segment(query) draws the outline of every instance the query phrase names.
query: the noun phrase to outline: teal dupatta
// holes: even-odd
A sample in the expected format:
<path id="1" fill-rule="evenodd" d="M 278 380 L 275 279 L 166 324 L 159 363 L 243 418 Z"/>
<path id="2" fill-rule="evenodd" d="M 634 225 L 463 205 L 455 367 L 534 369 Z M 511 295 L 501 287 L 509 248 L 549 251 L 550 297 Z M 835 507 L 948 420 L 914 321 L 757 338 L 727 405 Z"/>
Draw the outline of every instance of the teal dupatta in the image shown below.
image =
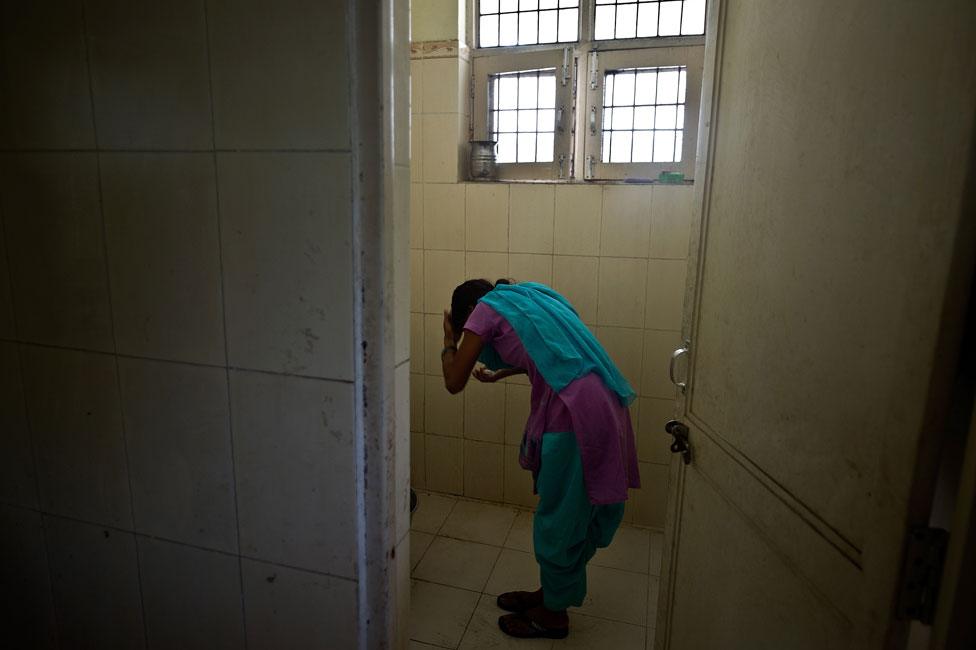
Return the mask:
<path id="1" fill-rule="evenodd" d="M 575 380 L 595 372 L 618 397 L 622 405 L 629 406 L 636 397 L 635 392 L 589 329 L 585 326 L 570 303 L 556 291 L 542 284 L 527 282 L 518 284 L 498 285 L 480 300 L 492 308 L 509 323 L 516 333 L 536 367 L 548 385 L 558 393 Z M 491 345 L 485 344 L 478 360 L 492 371 L 508 367 Z"/>

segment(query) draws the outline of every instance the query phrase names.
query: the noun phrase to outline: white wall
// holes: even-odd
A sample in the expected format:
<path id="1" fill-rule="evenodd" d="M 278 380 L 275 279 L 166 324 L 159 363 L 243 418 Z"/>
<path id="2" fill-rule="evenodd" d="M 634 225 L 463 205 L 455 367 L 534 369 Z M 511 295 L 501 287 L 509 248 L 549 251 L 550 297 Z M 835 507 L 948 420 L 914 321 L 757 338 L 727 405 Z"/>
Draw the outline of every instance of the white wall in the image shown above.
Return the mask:
<path id="1" fill-rule="evenodd" d="M 7 609 L 5 637 L 17 647 L 129 647 L 238 648 L 353 647 L 358 643 L 361 598 L 383 610 L 396 609 L 396 594 L 365 586 L 367 574 L 400 575 L 386 548 L 377 556 L 364 538 L 400 541 L 390 492 L 362 493 L 363 452 L 378 441 L 389 442 L 388 453 L 371 461 L 395 482 L 395 423 L 407 420 L 405 400 L 394 400 L 394 329 L 406 330 L 406 316 L 394 320 L 387 282 L 359 304 L 353 298 L 366 281 L 377 283 L 377 269 L 356 267 L 355 260 L 372 253 L 392 271 L 393 257 L 406 257 L 406 155 L 399 161 L 402 199 L 394 202 L 397 161 L 380 146 L 406 130 L 406 69 L 396 71 L 403 116 L 383 138 L 353 138 L 357 128 L 373 129 L 382 117 L 378 108 L 351 112 L 350 69 L 376 80 L 378 63 L 351 56 L 348 34 L 371 27 L 355 22 L 345 3 L 176 0 L 168 3 L 58 0 L 3 5 L 0 23 L 0 331 L 0 583 L 17 597 Z M 372 410 L 355 397 L 365 385 L 366 368 L 353 349 L 369 336 L 365 322 L 389 323 L 389 343 L 370 369 Z M 362 206 L 355 179 L 371 175 L 386 203 Z M 366 636 L 371 648 L 394 633 L 392 614 Z M 384 245 L 361 236 L 369 219 L 384 224 Z M 383 430 L 366 430 L 374 410 L 391 423 Z M 406 14 L 396 41 L 406 58 Z M 405 394 L 407 358 L 401 355 L 401 391 Z"/>

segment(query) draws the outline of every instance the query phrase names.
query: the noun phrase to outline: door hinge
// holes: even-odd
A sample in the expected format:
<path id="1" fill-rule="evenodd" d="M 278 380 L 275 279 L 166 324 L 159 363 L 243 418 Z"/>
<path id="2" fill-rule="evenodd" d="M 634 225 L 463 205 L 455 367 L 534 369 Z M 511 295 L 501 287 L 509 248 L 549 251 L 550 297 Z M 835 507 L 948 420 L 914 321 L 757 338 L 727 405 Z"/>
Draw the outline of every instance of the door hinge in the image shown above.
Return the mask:
<path id="1" fill-rule="evenodd" d="M 584 179 L 590 179 L 594 178 L 594 158 L 592 154 L 587 154 L 585 158 L 584 175 Z"/>
<path id="2" fill-rule="evenodd" d="M 572 59 L 571 50 L 570 48 L 564 48 L 563 55 L 563 60 L 561 72 L 561 85 L 565 86 L 569 83 L 570 77 L 570 63 Z"/>
<path id="3" fill-rule="evenodd" d="M 579 68 L 579 60 L 575 55 L 573 58 L 572 87 L 572 95 L 574 99 L 577 97 L 578 82 Z"/>
<path id="4" fill-rule="evenodd" d="M 589 86 L 590 90 L 595 90 L 599 88 L 599 77 L 598 54 L 595 52 L 591 52 L 589 56 Z"/>
<path id="5" fill-rule="evenodd" d="M 896 615 L 900 619 L 918 620 L 926 624 L 932 624 L 943 569 L 949 534 L 943 529 L 921 526 L 914 526 L 909 530 L 901 576 Z"/>

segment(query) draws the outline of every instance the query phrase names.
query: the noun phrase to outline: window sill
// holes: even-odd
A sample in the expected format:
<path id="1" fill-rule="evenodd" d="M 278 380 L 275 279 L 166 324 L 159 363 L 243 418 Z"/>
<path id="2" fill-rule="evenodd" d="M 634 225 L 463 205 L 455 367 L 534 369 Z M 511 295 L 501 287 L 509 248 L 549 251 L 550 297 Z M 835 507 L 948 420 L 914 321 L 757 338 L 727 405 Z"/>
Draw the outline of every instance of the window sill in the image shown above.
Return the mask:
<path id="1" fill-rule="evenodd" d="M 486 180 L 462 179 L 462 183 L 483 184 L 517 184 L 570 185 L 638 185 L 685 186 L 694 185 L 694 179 L 686 179 L 680 182 L 666 182 L 655 179 L 575 179 L 496 179 Z"/>

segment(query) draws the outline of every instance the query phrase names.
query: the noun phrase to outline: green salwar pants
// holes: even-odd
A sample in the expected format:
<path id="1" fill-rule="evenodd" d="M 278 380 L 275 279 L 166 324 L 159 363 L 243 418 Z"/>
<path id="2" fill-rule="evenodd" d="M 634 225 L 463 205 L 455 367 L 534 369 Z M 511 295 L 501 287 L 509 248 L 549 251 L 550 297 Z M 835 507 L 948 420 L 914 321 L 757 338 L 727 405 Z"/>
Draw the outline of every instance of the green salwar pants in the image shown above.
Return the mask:
<path id="1" fill-rule="evenodd" d="M 541 464 L 536 483 L 539 500 L 534 519 L 534 550 L 540 569 L 545 607 L 552 611 L 560 611 L 572 606 L 582 605 L 586 592 L 586 565 L 598 549 L 609 545 L 622 519 L 624 511 L 624 503 L 594 506 L 590 504 L 584 482 L 582 464 L 575 434 L 571 432 L 546 432 L 542 438 Z"/>

